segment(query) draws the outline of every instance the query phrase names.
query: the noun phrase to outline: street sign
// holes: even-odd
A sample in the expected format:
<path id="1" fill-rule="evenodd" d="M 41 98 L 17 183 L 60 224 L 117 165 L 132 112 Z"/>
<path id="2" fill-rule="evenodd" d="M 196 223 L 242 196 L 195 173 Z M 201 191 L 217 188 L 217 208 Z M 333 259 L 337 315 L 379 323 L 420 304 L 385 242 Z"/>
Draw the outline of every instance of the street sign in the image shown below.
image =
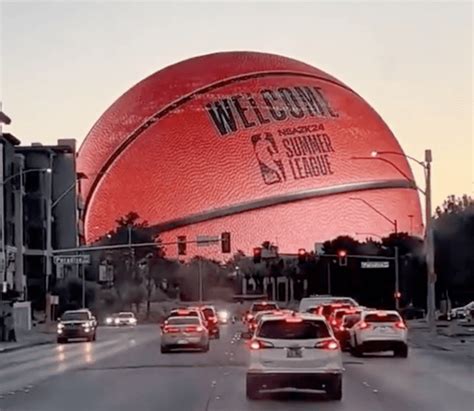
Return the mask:
<path id="1" fill-rule="evenodd" d="M 220 236 L 219 236 L 218 236 L 198 235 L 196 239 L 197 245 L 199 247 L 206 247 L 216 243 L 220 243 Z"/>
<path id="2" fill-rule="evenodd" d="M 90 264 L 90 255 L 86 254 L 88 255 L 73 255 L 55 256 L 54 259 L 54 263 L 57 264 L 67 264 L 72 265 L 77 264 L 81 265 L 82 264 Z"/>
<path id="3" fill-rule="evenodd" d="M 389 268 L 390 264 L 390 262 L 388 261 L 362 261 L 361 264 L 361 268 L 370 269 Z"/>

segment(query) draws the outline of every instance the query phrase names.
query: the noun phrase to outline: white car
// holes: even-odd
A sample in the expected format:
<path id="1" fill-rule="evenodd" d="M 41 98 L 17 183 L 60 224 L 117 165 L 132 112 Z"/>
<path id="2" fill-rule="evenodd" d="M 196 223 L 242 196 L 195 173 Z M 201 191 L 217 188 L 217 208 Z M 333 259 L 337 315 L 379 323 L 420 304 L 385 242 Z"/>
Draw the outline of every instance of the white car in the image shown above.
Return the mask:
<path id="1" fill-rule="evenodd" d="M 293 389 L 312 389 L 326 392 L 328 397 L 339 401 L 342 397 L 342 375 L 343 369 L 341 352 L 338 343 L 324 317 L 304 313 L 294 313 L 290 315 L 266 315 L 262 317 L 253 336 L 249 341 L 250 353 L 250 362 L 246 377 L 246 391 L 248 399 L 258 399 L 262 390 Z"/>
<path id="2" fill-rule="evenodd" d="M 119 312 L 114 318 L 114 325 L 119 326 L 127 326 L 125 325 L 133 326 L 137 324 L 137 320 L 133 312 Z"/>
<path id="3" fill-rule="evenodd" d="M 354 307 L 358 306 L 358 304 L 353 298 L 349 297 L 341 297 L 326 295 L 322 295 L 320 296 L 313 296 L 304 298 L 300 301 L 299 310 L 301 312 L 305 312 L 309 309 L 313 307 L 325 304 L 337 303 L 350 305 Z"/>
<path id="4" fill-rule="evenodd" d="M 450 314 L 451 318 L 453 319 L 464 318 L 469 317 L 470 313 L 470 312 L 474 310 L 474 301 L 472 301 L 464 306 L 451 309 Z"/>
<path id="5" fill-rule="evenodd" d="M 356 356 L 360 356 L 365 353 L 372 352 L 393 351 L 395 356 L 405 358 L 408 356 L 407 333 L 407 326 L 397 311 L 373 310 L 375 311 L 362 311 L 360 320 L 350 329 L 350 344 L 351 352 Z"/>
<path id="6" fill-rule="evenodd" d="M 204 352 L 209 351 L 209 334 L 202 321 L 198 316 L 177 316 L 168 318 L 162 329 L 161 338 L 161 353 L 167 353 L 174 349 L 198 349 Z"/>

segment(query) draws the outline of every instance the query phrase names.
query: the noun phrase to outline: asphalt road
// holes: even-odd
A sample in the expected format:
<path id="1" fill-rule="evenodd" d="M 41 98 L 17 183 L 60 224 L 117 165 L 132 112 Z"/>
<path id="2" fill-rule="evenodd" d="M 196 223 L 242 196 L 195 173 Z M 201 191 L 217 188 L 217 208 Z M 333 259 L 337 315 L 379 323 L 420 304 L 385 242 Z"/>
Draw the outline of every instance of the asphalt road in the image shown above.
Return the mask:
<path id="1" fill-rule="evenodd" d="M 211 342 L 211 350 L 207 353 L 183 353 L 161 354 L 159 350 L 159 335 L 157 326 L 139 326 L 134 329 L 99 329 L 96 343 L 71 343 L 63 346 L 47 345 L 0 354 L 0 411 L 175 411 L 243 411 L 336 410 L 369 411 L 474 411 L 474 365 L 453 353 L 412 348 L 408 359 L 377 356 L 359 359 L 345 354 L 344 398 L 341 402 L 327 401 L 321 395 L 285 393 L 266 397 L 258 401 L 247 401 L 245 394 L 245 379 L 247 352 L 243 342 L 237 338 L 239 327 L 230 325 L 223 327 L 221 339 Z"/>

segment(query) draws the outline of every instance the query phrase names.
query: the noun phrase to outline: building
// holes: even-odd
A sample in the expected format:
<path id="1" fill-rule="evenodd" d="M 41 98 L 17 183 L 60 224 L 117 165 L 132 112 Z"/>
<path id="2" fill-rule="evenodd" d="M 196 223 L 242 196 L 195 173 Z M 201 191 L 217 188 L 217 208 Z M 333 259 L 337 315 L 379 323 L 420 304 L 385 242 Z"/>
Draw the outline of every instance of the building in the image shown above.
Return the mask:
<path id="1" fill-rule="evenodd" d="M 0 240 L 0 264 L 1 286 L 2 297 L 7 298 L 16 291 L 22 292 L 16 287 L 16 280 L 17 272 L 16 267 L 18 240 L 15 222 L 21 212 L 18 208 L 18 202 L 19 196 L 18 185 L 19 165 L 16 161 L 15 152 L 16 147 L 20 144 L 19 140 L 9 133 L 0 133 Z"/>
<path id="2" fill-rule="evenodd" d="M 24 186 L 23 209 L 23 238 L 24 248 L 23 269 L 26 280 L 26 298 L 32 301 L 33 308 L 43 309 L 46 301 L 46 294 L 53 290 L 57 282 L 72 275 L 78 275 L 75 266 L 61 266 L 57 271 L 53 261 L 52 250 L 64 248 L 74 248 L 79 244 L 77 187 L 76 164 L 76 140 L 67 140 L 58 140 L 58 145 L 48 146 L 35 143 L 30 146 L 21 146 L 16 149 L 18 160 L 23 163 Z"/>

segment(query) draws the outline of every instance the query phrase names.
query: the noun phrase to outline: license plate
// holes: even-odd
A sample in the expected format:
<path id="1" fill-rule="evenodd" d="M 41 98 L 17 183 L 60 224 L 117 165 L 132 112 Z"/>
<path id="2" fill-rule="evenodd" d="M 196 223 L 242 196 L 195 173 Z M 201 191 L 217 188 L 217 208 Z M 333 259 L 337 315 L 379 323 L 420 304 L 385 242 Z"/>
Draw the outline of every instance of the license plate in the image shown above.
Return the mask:
<path id="1" fill-rule="evenodd" d="M 287 351 L 287 357 L 290 358 L 302 358 L 302 352 L 301 348 L 289 348 Z"/>
<path id="2" fill-rule="evenodd" d="M 189 344 L 188 343 L 188 341 L 186 340 L 178 340 L 178 344 L 183 345 Z"/>

